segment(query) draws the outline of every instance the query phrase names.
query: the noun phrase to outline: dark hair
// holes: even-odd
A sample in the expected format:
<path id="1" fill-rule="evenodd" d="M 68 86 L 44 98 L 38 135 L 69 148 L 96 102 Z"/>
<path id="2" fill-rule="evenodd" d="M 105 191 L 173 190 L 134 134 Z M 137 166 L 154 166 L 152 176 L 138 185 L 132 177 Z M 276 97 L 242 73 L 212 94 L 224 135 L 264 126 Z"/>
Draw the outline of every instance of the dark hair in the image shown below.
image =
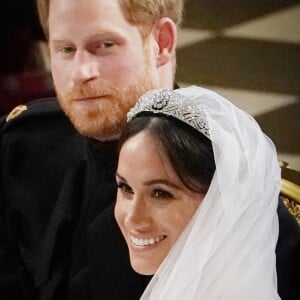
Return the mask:
<path id="1" fill-rule="evenodd" d="M 211 142 L 208 138 L 192 127 L 175 118 L 161 114 L 155 115 L 151 113 L 140 113 L 128 123 L 121 135 L 119 142 L 119 151 L 124 143 L 131 137 L 145 130 L 152 136 L 167 156 L 175 172 L 186 187 L 193 191 L 203 193 L 207 192 L 215 170 L 215 164 L 212 146 Z"/>

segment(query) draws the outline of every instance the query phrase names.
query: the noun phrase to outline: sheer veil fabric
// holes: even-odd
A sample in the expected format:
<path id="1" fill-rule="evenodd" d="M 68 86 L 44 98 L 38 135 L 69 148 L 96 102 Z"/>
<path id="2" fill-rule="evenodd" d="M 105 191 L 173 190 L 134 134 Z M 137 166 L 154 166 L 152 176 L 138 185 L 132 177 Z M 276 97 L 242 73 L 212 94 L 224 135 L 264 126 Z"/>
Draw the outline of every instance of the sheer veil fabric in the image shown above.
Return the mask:
<path id="1" fill-rule="evenodd" d="M 187 227 L 152 279 L 141 298 L 143 300 L 180 300 L 184 299 L 211 300 L 223 299 L 230 300 L 259 300 L 280 299 L 277 293 L 277 282 L 275 249 L 278 236 L 278 219 L 277 214 L 278 196 L 280 188 L 280 169 L 278 165 L 276 150 L 271 140 L 263 133 L 253 117 L 241 110 L 219 95 L 211 91 L 200 87 L 193 86 L 175 91 L 193 100 L 204 111 L 208 122 L 213 148 L 216 165 L 216 171 L 207 194 Z"/>

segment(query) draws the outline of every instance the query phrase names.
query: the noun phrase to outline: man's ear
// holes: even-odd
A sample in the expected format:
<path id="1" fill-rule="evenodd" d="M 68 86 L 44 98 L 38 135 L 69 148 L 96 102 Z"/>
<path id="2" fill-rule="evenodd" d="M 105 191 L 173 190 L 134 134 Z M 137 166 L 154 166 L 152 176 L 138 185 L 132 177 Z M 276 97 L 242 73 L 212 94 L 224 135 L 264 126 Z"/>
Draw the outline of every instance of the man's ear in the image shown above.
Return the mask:
<path id="1" fill-rule="evenodd" d="M 158 21 L 156 25 L 155 38 L 158 46 L 156 55 L 157 67 L 163 66 L 171 60 L 174 54 L 176 46 L 177 38 L 177 31 L 176 26 L 170 18 L 164 17 Z"/>

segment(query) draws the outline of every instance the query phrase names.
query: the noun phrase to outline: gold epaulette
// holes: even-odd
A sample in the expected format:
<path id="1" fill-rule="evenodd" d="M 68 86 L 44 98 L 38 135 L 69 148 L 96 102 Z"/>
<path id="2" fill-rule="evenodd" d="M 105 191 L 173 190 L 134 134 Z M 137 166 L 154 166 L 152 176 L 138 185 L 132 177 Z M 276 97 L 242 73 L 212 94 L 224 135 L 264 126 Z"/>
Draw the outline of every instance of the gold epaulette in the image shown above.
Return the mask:
<path id="1" fill-rule="evenodd" d="M 6 118 L 6 122 L 7 122 L 17 117 L 25 111 L 27 110 L 27 106 L 25 105 L 19 105 L 17 106 L 8 114 Z"/>

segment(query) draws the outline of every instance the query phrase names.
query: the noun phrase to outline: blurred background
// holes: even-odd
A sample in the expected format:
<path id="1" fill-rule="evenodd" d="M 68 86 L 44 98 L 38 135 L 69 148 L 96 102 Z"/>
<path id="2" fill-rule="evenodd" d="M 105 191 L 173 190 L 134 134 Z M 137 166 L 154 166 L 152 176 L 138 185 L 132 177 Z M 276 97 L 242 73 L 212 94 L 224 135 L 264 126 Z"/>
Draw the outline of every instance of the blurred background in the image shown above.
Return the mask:
<path id="1" fill-rule="evenodd" d="M 276 145 L 279 153 L 279 158 L 289 163 L 290 167 L 300 171 L 300 0 L 187 0 L 183 25 L 180 31 L 177 49 L 177 69 L 176 80 L 181 87 L 195 84 L 215 90 L 255 117 L 265 132 L 269 135 Z M 46 44 L 38 20 L 35 7 L 35 0 L 11 0 L 0 12 L 0 36 L 1 40 L 0 55 L 0 116 L 6 114 L 15 106 L 36 98 L 47 97 L 54 95 Z"/>
<path id="2" fill-rule="evenodd" d="M 255 117 L 263 129 L 272 139 L 276 145 L 279 152 L 279 158 L 289 163 L 290 167 L 300 171 L 300 1 L 286 0 L 188 0 L 186 4 L 186 12 L 182 29 L 180 33 L 177 54 L 177 61 L 178 65 L 177 80 L 180 86 L 195 84 L 210 88 L 218 92 Z"/>

